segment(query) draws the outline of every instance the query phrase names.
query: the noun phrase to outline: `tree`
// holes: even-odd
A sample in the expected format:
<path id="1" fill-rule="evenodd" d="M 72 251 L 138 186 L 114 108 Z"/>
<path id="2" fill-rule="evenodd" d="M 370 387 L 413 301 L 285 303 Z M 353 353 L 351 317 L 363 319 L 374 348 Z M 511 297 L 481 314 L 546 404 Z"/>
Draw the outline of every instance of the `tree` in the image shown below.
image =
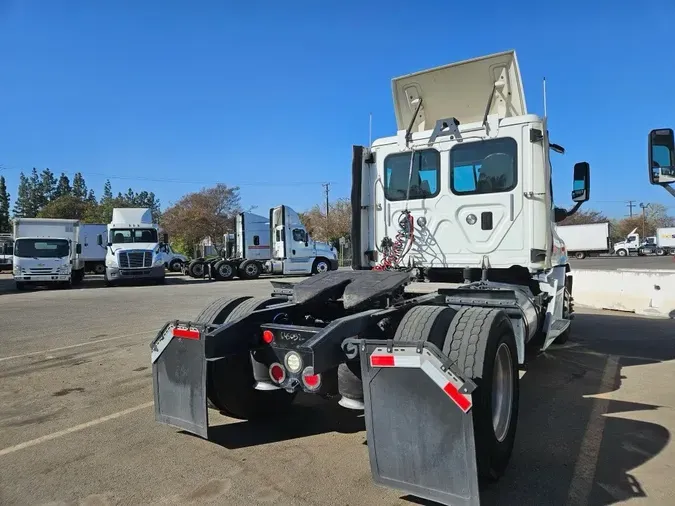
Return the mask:
<path id="1" fill-rule="evenodd" d="M 33 168 L 29 180 L 29 192 L 30 196 L 29 201 L 30 217 L 36 217 L 39 211 L 48 201 L 43 190 L 42 180 L 35 167 Z"/>
<path id="2" fill-rule="evenodd" d="M 20 176 L 20 180 L 17 192 L 17 198 L 14 205 L 13 211 L 14 217 L 35 217 L 35 214 L 32 214 L 30 181 L 21 171 Z"/>
<path id="3" fill-rule="evenodd" d="M 111 201 L 113 198 L 112 187 L 110 181 L 111 180 L 106 180 L 101 200 L 100 204 L 101 203 L 103 203 L 107 201 Z"/>
<path id="4" fill-rule="evenodd" d="M 46 218 L 76 219 L 86 221 L 85 218 L 90 208 L 91 204 L 73 195 L 64 195 L 48 203 L 38 214 L 39 217 Z"/>
<path id="5" fill-rule="evenodd" d="M 74 196 L 82 200 L 85 200 L 87 196 L 87 188 L 82 174 L 79 172 L 74 175 L 72 192 Z"/>
<path id="6" fill-rule="evenodd" d="M 239 187 L 230 188 L 223 184 L 219 184 L 211 188 L 204 188 L 198 192 L 190 193 L 184 196 L 162 214 L 161 221 L 162 225 L 169 235 L 182 241 L 189 246 L 190 252 L 204 237 L 210 237 L 219 250 L 223 245 L 223 235 L 233 231 L 234 217 L 241 209 Z"/>
<path id="7" fill-rule="evenodd" d="M 10 211 L 10 196 L 7 190 L 6 183 L 4 176 L 0 176 L 0 233 L 7 233 L 11 232 Z"/>
<path id="8" fill-rule="evenodd" d="M 351 232 L 351 203 L 349 199 L 343 198 L 330 204 L 328 216 L 327 218 L 324 206 L 316 205 L 309 210 L 300 214 L 301 219 L 310 234 L 312 238 L 330 243 L 337 246 L 339 239 L 342 237 L 349 239 Z"/>
<path id="9" fill-rule="evenodd" d="M 54 175 L 49 168 L 47 168 L 42 171 L 41 175 L 40 188 L 41 194 L 41 199 L 40 203 L 43 205 L 55 198 L 55 195 L 57 187 L 57 181 Z"/>
<path id="10" fill-rule="evenodd" d="M 564 220 L 558 224 L 563 226 L 568 225 L 590 224 L 597 223 L 601 223 L 610 221 L 604 214 L 598 211 L 592 210 L 579 210 L 574 214 Z"/>
<path id="11" fill-rule="evenodd" d="M 65 173 L 62 173 L 59 178 L 54 195 L 54 199 L 58 198 L 62 196 L 71 194 L 72 190 L 69 179 Z"/>

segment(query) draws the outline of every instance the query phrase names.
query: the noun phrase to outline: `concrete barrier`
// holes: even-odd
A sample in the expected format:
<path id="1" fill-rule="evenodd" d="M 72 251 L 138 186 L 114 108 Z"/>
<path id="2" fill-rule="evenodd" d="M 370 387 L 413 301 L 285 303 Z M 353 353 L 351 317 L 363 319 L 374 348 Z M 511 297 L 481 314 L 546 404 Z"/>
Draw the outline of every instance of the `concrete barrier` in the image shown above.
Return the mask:
<path id="1" fill-rule="evenodd" d="M 675 318 L 675 270 L 646 270 L 636 269 L 602 270 L 573 269 L 574 284 L 573 289 L 574 302 L 579 305 L 599 309 L 607 309 L 633 312 L 637 314 L 670 318 Z"/>

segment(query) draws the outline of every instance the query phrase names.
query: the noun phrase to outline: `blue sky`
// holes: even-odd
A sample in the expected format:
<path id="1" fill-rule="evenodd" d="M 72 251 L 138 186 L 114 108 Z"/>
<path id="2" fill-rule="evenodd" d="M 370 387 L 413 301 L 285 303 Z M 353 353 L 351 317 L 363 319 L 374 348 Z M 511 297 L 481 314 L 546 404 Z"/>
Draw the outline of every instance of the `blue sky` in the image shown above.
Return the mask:
<path id="1" fill-rule="evenodd" d="M 373 113 L 373 138 L 395 134 L 390 79 L 395 76 L 493 52 L 516 48 L 530 112 L 542 114 L 541 78 L 546 76 L 551 139 L 567 148 L 566 155 L 554 155 L 554 182 L 558 205 L 570 205 L 573 163 L 586 159 L 592 166 L 591 202 L 585 205 L 618 217 L 627 213 L 626 200 L 665 203 L 675 213 L 675 200 L 662 189 L 648 184 L 646 156 L 647 132 L 654 127 L 675 126 L 675 105 L 672 82 L 675 77 L 675 46 L 669 38 L 675 13 L 673 0 L 647 2 L 567 1 L 563 6 L 517 2 L 368 2 L 342 1 L 329 8 L 321 2 L 131 0 L 99 1 L 0 0 L 0 166 L 14 198 L 20 170 L 48 167 L 57 173 L 81 171 L 98 196 L 108 175 L 116 193 L 130 187 L 155 191 L 165 207 L 183 194 L 217 182 L 241 186 L 242 203 L 262 210 L 283 202 L 301 211 L 322 200 L 322 182 L 331 181 L 331 198 L 349 196 L 351 145 L 368 143 L 368 114 Z"/>

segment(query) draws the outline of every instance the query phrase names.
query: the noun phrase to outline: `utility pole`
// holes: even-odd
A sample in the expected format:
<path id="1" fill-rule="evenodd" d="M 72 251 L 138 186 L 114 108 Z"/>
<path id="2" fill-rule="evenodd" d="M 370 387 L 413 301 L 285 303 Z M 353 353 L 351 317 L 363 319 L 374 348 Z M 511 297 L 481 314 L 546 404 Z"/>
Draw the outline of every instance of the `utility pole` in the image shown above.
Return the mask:
<path id="1" fill-rule="evenodd" d="M 627 206 L 628 208 L 629 206 L 629 215 L 632 219 L 633 215 L 633 207 L 635 207 L 634 201 L 633 200 L 629 200 Z"/>
<path id="2" fill-rule="evenodd" d="M 640 203 L 639 205 L 642 210 L 642 231 L 643 241 L 646 234 L 646 209 L 651 205 L 649 204 Z"/>
<path id="3" fill-rule="evenodd" d="M 329 208 L 329 191 L 330 183 L 323 183 L 322 186 L 324 187 L 326 203 L 326 217 L 328 220 Z"/>

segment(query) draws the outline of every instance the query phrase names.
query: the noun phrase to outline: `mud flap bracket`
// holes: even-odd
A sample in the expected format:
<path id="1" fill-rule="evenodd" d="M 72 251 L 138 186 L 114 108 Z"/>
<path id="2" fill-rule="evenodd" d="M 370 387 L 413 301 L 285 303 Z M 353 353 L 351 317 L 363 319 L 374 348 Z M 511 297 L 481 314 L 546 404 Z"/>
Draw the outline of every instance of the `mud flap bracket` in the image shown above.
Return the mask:
<path id="1" fill-rule="evenodd" d="M 151 343 L 151 352 L 155 417 L 156 421 L 182 429 L 208 440 L 208 414 L 206 384 L 205 336 L 208 326 L 186 322 L 174 321 L 166 324 Z"/>
<path id="2" fill-rule="evenodd" d="M 343 341 L 343 349 L 348 356 L 360 355 L 368 448 L 373 479 L 377 484 L 401 490 L 421 498 L 452 506 L 476 506 L 480 504 L 478 485 L 471 396 L 476 386 L 470 379 L 464 379 L 447 357 L 433 343 L 358 339 L 354 338 Z"/>

